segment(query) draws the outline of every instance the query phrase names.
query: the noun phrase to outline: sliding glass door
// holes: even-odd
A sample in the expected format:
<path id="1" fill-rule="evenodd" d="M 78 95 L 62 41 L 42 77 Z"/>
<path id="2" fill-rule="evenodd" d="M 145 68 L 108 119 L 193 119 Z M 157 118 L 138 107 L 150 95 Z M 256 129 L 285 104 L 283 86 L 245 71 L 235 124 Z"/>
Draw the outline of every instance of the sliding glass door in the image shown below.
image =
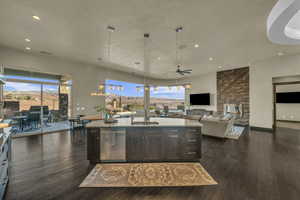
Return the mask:
<path id="1" fill-rule="evenodd" d="M 70 89 L 71 85 L 67 85 L 58 80 L 34 79 L 30 77 L 6 76 L 6 83 L 4 86 L 4 118 L 13 124 L 13 132 L 18 135 L 25 134 L 29 135 L 52 132 L 69 129 L 68 117 L 70 113 L 69 103 L 70 95 Z"/>
<path id="2" fill-rule="evenodd" d="M 29 134 L 35 132 L 41 132 L 41 113 L 40 109 L 42 104 L 41 92 L 42 86 L 41 84 L 32 83 L 16 82 L 7 81 L 4 87 L 4 118 L 10 121 L 13 125 L 13 131 L 17 134 L 26 132 Z"/>

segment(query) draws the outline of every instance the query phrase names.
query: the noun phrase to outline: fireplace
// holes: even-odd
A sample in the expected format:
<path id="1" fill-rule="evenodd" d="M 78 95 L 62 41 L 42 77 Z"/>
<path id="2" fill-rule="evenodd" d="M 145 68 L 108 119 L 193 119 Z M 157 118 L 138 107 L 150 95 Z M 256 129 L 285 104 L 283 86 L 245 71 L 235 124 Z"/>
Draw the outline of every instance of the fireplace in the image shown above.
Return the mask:
<path id="1" fill-rule="evenodd" d="M 244 114 L 243 109 L 243 104 L 224 104 L 224 109 L 223 107 L 224 115 L 228 113 L 235 114 L 235 115 L 240 117 L 241 118 L 242 118 Z"/>

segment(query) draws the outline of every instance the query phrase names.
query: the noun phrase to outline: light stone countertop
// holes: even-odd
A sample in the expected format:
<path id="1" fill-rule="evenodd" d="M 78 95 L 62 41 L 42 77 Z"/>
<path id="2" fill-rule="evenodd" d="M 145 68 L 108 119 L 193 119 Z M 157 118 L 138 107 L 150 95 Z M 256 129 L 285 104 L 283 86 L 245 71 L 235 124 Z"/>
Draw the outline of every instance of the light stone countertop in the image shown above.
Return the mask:
<path id="1" fill-rule="evenodd" d="M 96 127 L 103 128 L 118 128 L 137 127 L 202 127 L 202 125 L 199 121 L 195 120 L 182 119 L 178 118 L 150 118 L 150 122 L 157 122 L 160 124 L 149 124 L 151 125 L 136 124 L 132 125 L 131 123 L 131 119 L 129 118 L 117 118 L 118 122 L 116 123 L 106 123 L 105 124 L 103 120 L 94 121 L 86 125 L 87 128 L 98 128 Z M 144 120 L 144 118 L 134 118 L 134 122 L 140 122 Z"/>

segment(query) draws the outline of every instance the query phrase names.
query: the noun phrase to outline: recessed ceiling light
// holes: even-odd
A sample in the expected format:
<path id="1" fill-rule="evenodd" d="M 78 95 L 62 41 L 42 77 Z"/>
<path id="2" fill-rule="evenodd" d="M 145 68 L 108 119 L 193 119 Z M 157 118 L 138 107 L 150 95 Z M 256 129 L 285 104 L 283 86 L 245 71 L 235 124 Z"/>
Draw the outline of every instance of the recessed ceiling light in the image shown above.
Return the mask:
<path id="1" fill-rule="evenodd" d="M 31 40 L 27 38 L 24 40 L 27 42 L 31 42 Z"/>
<path id="2" fill-rule="evenodd" d="M 199 44 L 195 44 L 194 47 L 197 48 L 199 47 Z"/>
<path id="3" fill-rule="evenodd" d="M 211 57 L 210 56 L 209 61 L 212 61 L 214 59 Z"/>
<path id="4" fill-rule="evenodd" d="M 161 57 L 156 58 L 159 60 L 161 60 Z"/>
<path id="5" fill-rule="evenodd" d="M 277 55 L 279 56 L 283 56 L 285 54 L 282 52 L 278 52 Z"/>
<path id="6" fill-rule="evenodd" d="M 36 15 L 32 16 L 33 18 L 34 19 L 40 21 L 40 17 L 38 16 L 34 16 Z"/>
<path id="7" fill-rule="evenodd" d="M 27 50 L 31 50 L 31 48 L 29 47 L 24 48 Z"/>
<path id="8" fill-rule="evenodd" d="M 218 66 L 219 69 L 223 68 L 221 67 L 223 66 Z"/>

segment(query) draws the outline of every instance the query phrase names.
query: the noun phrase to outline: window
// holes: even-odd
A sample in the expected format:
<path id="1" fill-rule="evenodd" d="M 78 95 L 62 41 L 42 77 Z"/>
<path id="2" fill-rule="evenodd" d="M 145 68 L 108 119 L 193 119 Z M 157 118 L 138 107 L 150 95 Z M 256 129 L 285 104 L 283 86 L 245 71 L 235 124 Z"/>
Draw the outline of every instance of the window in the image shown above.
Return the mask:
<path id="1" fill-rule="evenodd" d="M 4 105 L 3 109 L 4 119 L 12 121 L 13 125 L 12 130 L 15 134 L 31 134 L 48 132 L 52 132 L 57 130 L 66 129 L 69 127 L 69 123 L 67 119 L 70 113 L 70 105 L 69 101 L 70 97 L 70 91 L 71 85 L 69 85 L 70 81 L 66 84 L 59 79 L 50 79 L 59 77 L 45 74 L 35 74 L 37 75 L 41 75 L 41 77 L 35 76 L 29 76 L 6 74 L 4 75 L 5 83 L 3 87 Z M 31 75 L 31 72 L 23 72 L 19 74 Z"/>
<path id="2" fill-rule="evenodd" d="M 185 92 L 185 88 L 181 86 L 170 86 L 172 87 L 164 86 L 156 87 L 150 89 L 150 110 L 161 111 L 168 110 L 168 112 L 177 112 L 184 111 Z"/>
<path id="3" fill-rule="evenodd" d="M 14 82 L 7 82 L 4 86 L 4 111 L 7 118 L 10 118 L 17 114 L 17 113 L 22 111 L 29 110 L 31 106 L 40 106 L 41 104 L 41 84 L 30 83 Z"/>
<path id="4" fill-rule="evenodd" d="M 107 95 L 105 100 L 106 104 L 106 108 L 115 112 L 134 111 L 143 110 L 144 108 L 144 92 L 142 88 L 138 91 L 137 88 L 139 87 L 143 87 L 143 85 L 141 84 L 131 83 L 122 81 L 110 80 L 106 80 L 105 86 L 106 84 L 106 86 L 105 90 Z M 122 89 L 112 86 L 115 85 L 122 86 Z"/>

